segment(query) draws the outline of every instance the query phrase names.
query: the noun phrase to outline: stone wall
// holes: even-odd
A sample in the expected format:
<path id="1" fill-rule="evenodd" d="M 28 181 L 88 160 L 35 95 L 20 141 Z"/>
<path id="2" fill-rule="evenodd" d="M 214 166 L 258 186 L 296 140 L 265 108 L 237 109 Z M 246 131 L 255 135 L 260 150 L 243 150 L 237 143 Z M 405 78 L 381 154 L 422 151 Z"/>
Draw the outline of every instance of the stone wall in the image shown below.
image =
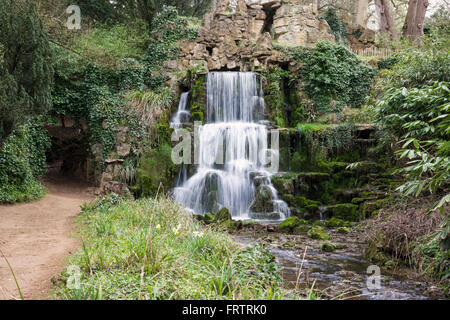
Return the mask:
<path id="1" fill-rule="evenodd" d="M 285 45 L 305 46 L 312 45 L 324 39 L 334 42 L 334 37 L 326 21 L 320 20 L 311 7 L 304 4 L 302 0 L 255 0 L 249 1 L 239 0 L 234 11 L 227 9 L 231 0 L 224 0 L 218 7 L 216 11 L 206 14 L 204 24 L 199 30 L 198 36 L 194 42 L 185 42 L 180 44 L 182 49 L 178 63 L 171 62 L 168 66 L 172 69 L 181 70 L 192 65 L 203 65 L 208 71 L 222 70 L 256 71 L 277 64 L 294 63 L 286 57 L 273 49 L 273 41 Z"/>

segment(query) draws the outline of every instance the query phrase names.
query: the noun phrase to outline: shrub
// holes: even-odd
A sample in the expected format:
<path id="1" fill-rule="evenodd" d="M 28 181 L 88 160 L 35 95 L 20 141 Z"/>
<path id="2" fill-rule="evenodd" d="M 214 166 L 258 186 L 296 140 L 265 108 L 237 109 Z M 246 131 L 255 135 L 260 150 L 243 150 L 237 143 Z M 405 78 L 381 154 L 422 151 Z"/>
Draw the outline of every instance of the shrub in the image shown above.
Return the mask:
<path id="1" fill-rule="evenodd" d="M 40 120 L 28 120 L 25 124 L 20 126 L 5 140 L 0 149 L 0 203 L 11 203 L 36 200 L 43 196 L 45 189 L 37 180 L 47 171 L 46 160 L 46 152 L 50 145 L 50 140 Z"/>
<path id="2" fill-rule="evenodd" d="M 336 112 L 340 112 L 345 106 L 360 107 L 364 104 L 370 90 L 370 87 L 376 74 L 376 69 L 365 64 L 354 54 L 342 45 L 336 45 L 326 41 L 319 41 L 314 49 L 290 48 L 279 48 L 289 56 L 294 59 L 304 64 L 300 75 L 305 91 L 309 98 L 313 100 L 317 113 Z"/>

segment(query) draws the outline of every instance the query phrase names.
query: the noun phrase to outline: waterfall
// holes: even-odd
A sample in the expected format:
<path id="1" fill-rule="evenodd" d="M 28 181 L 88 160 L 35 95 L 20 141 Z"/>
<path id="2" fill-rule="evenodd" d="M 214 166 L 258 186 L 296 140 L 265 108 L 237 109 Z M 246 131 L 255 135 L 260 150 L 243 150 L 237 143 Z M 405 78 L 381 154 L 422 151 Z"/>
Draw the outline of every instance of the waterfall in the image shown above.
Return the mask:
<path id="1" fill-rule="evenodd" d="M 268 131 L 266 126 L 258 122 L 263 120 L 264 108 L 264 101 L 261 88 L 258 88 L 257 75 L 250 72 L 212 72 L 207 75 L 207 90 L 206 123 L 199 128 L 199 161 L 196 173 L 188 179 L 179 182 L 174 191 L 175 200 L 196 213 L 202 214 L 216 211 L 223 207 L 227 208 L 235 219 L 261 218 L 284 219 L 290 214 L 287 204 L 278 198 L 277 192 L 271 183 L 269 171 L 265 167 L 267 154 L 271 152 L 268 148 Z M 259 192 L 263 189 L 269 190 L 265 198 L 260 201 L 267 202 L 268 206 L 255 204 L 260 197 Z M 264 207 L 263 210 L 254 210 L 259 207 Z"/>
<path id="2" fill-rule="evenodd" d="M 189 94 L 189 92 L 183 92 L 181 96 L 177 112 L 174 114 L 171 120 L 170 125 L 171 128 L 178 129 L 182 128 L 183 123 L 187 122 L 189 120 L 190 116 L 190 112 L 186 110 L 187 103 Z"/>

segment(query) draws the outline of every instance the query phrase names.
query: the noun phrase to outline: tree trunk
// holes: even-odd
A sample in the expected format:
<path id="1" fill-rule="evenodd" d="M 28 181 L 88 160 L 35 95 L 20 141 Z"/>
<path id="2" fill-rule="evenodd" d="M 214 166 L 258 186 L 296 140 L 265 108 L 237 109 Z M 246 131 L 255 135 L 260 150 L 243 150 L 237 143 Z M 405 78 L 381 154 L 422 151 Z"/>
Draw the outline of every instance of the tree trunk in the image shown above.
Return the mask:
<path id="1" fill-rule="evenodd" d="M 395 27 L 394 20 L 391 7 L 389 3 L 389 0 L 376 0 L 375 3 L 380 15 L 380 33 L 389 35 L 389 39 L 392 40 L 396 40 L 398 36 L 397 31 L 396 33 Z"/>
<path id="2" fill-rule="evenodd" d="M 429 2 L 428 0 L 419 0 L 418 3 L 416 13 L 416 17 L 414 26 L 413 30 L 413 34 L 414 34 L 416 39 L 419 38 L 420 40 L 424 34 L 424 22 L 427 9 Z"/>
<path id="3" fill-rule="evenodd" d="M 429 3 L 428 0 L 410 0 L 409 2 L 407 15 L 405 21 L 403 28 L 403 36 L 413 42 L 417 40 L 421 41 L 420 40 L 423 35 L 423 28 L 426 11 Z"/>

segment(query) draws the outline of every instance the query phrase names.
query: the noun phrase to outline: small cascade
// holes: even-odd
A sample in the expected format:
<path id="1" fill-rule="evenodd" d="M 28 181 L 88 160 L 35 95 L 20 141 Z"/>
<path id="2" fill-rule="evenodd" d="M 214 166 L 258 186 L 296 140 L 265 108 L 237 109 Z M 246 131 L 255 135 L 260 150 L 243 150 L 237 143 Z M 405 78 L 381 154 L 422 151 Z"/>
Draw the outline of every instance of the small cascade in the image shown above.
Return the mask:
<path id="1" fill-rule="evenodd" d="M 257 75 L 250 72 L 212 72 L 207 75 L 207 92 L 206 123 L 199 127 L 199 163 L 195 174 L 186 180 L 186 168 L 182 168 L 174 194 L 175 200 L 196 213 L 203 214 L 209 212 L 215 212 L 224 206 L 229 210 L 234 219 L 260 219 L 283 220 L 291 214 L 286 203 L 278 198 L 277 192 L 270 181 L 271 174 L 266 167 L 268 155 L 275 151 L 268 149 L 268 131 L 266 126 L 262 124 L 264 111 L 264 102 L 262 91 L 258 86 Z"/>
<path id="2" fill-rule="evenodd" d="M 173 115 L 170 123 L 170 127 L 174 129 L 178 129 L 182 128 L 183 123 L 188 122 L 190 118 L 190 112 L 186 109 L 188 100 L 189 92 L 183 92 L 181 96 L 177 112 Z"/>

